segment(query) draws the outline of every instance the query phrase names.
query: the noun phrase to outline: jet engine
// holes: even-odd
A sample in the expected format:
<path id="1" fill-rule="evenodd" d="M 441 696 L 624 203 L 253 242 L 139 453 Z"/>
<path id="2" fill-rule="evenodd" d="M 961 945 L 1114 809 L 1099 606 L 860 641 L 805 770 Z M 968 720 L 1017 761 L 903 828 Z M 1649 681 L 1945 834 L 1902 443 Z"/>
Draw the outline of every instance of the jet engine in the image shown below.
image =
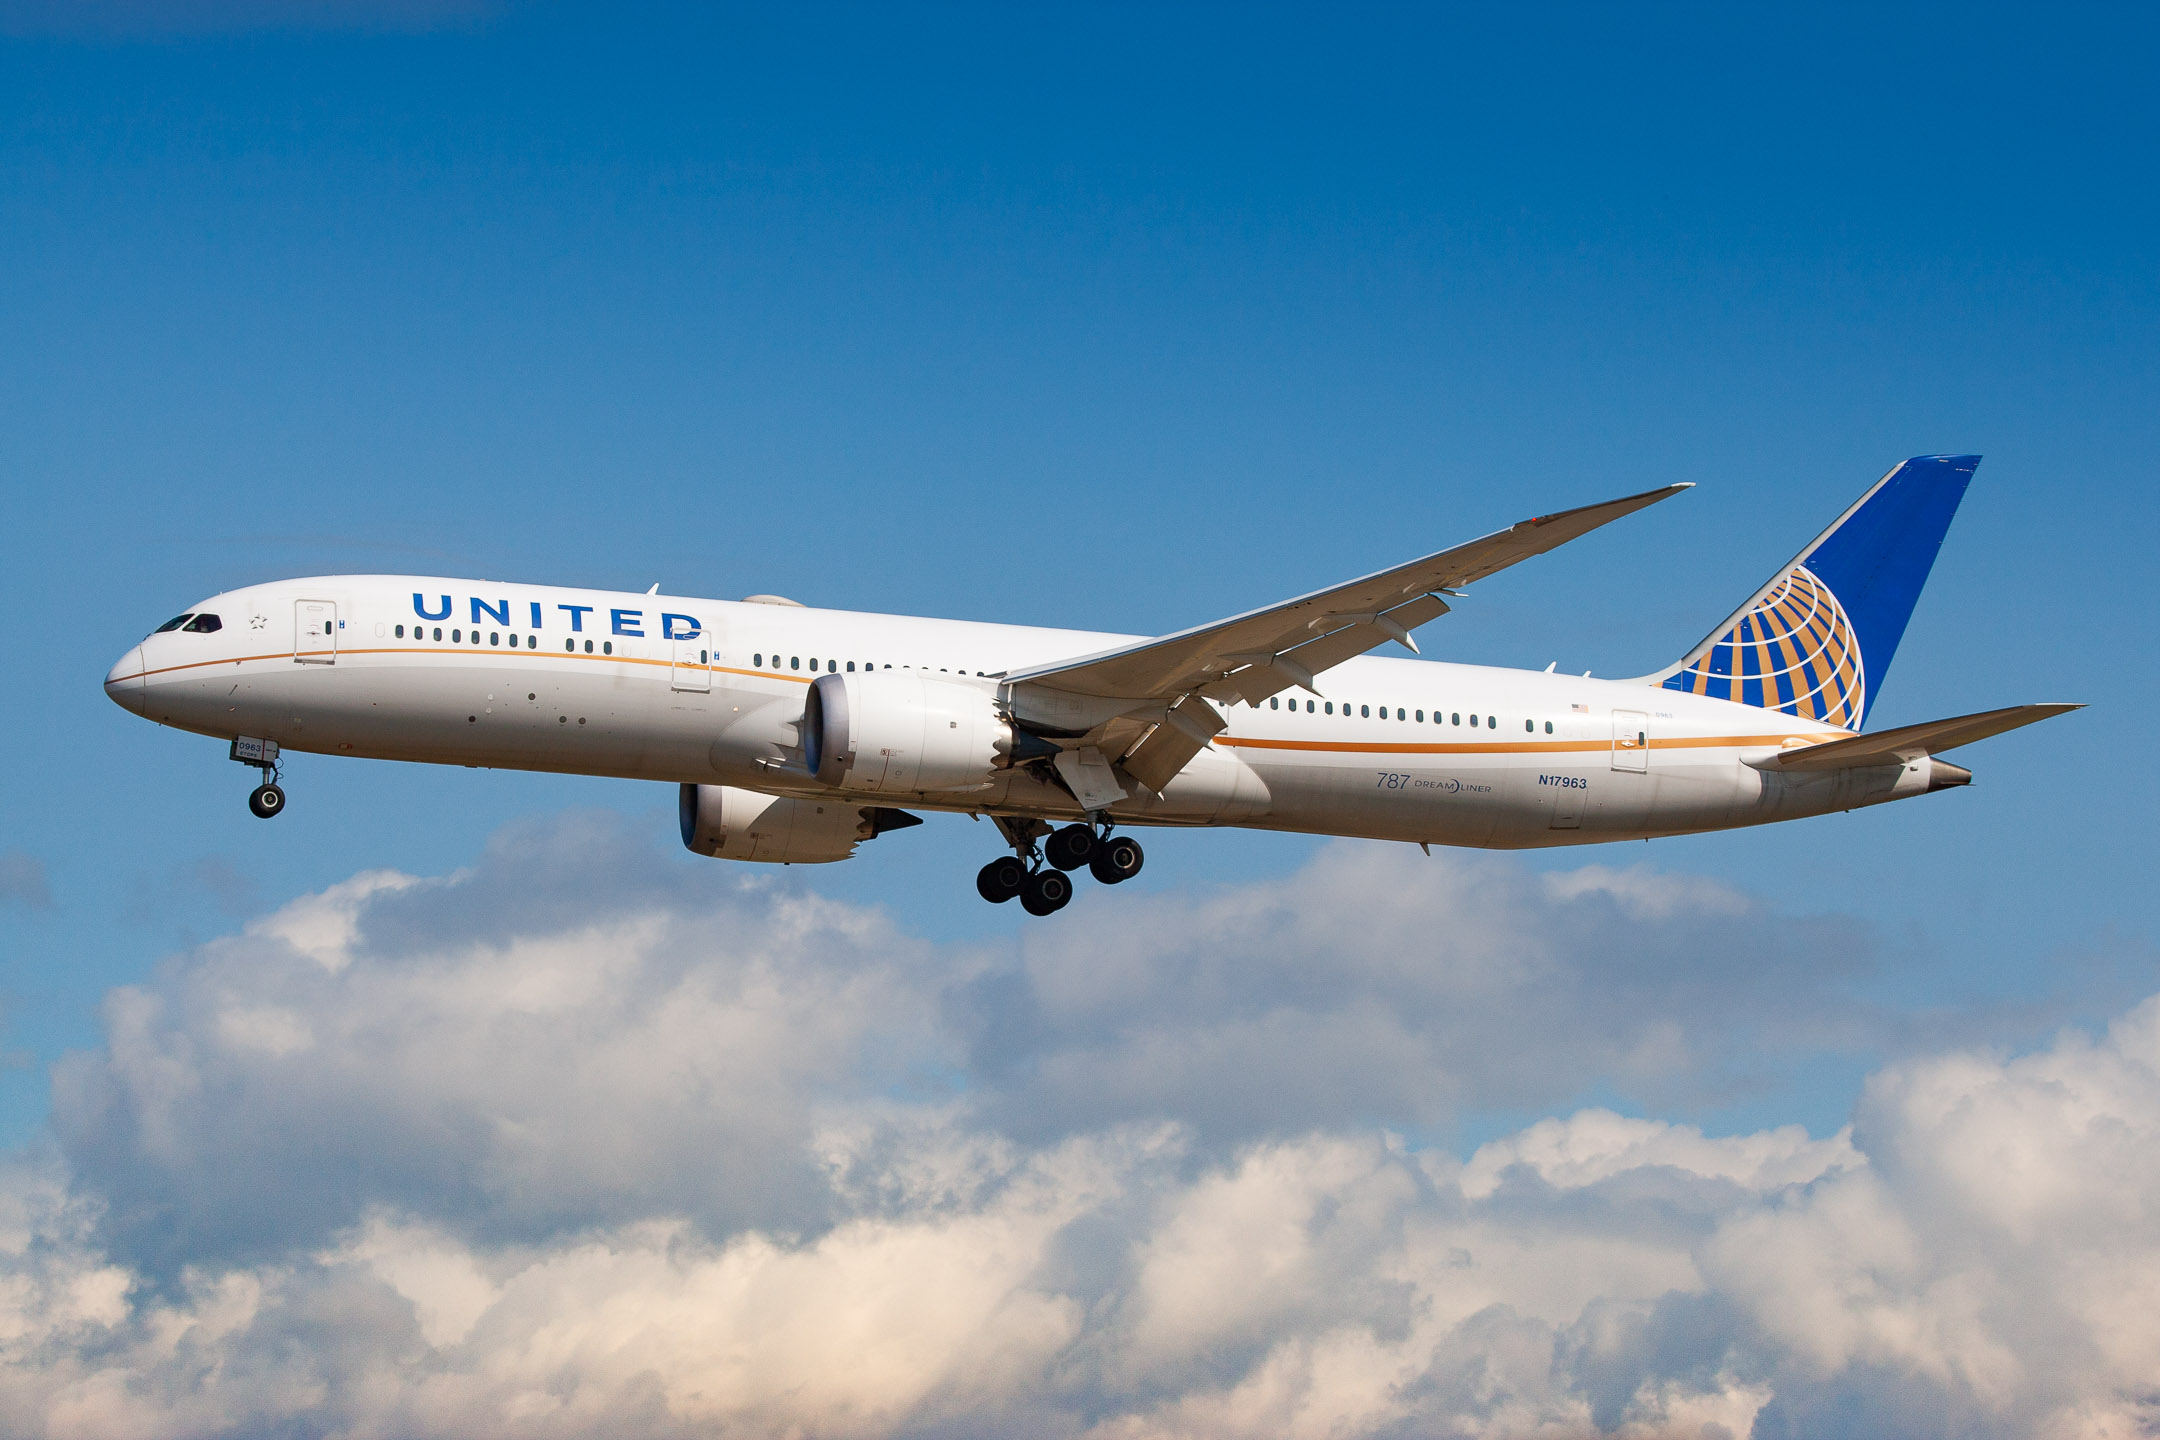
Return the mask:
<path id="1" fill-rule="evenodd" d="M 995 681 L 907 669 L 824 675 L 810 687 L 802 726 L 806 765 L 821 783 L 838 788 L 891 794 L 982 789 L 991 783 L 993 772 L 1021 760 L 1056 754 L 1055 746 L 1016 729 L 997 710 Z"/>
<path id="2" fill-rule="evenodd" d="M 920 818 L 901 810 L 834 802 L 774 797 L 735 786 L 686 784 L 680 786 L 679 815 L 683 842 L 693 852 L 718 858 L 775 863 L 825 863 L 849 859 L 858 843 L 885 832 L 922 823 Z"/>

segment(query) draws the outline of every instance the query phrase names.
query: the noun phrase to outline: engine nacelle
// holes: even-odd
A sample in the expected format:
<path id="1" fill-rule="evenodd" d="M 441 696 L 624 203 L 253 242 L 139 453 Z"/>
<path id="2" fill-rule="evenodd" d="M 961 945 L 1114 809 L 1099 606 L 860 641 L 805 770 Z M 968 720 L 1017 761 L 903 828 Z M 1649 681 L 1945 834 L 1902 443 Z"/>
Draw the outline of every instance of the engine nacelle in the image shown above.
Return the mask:
<path id="1" fill-rule="evenodd" d="M 733 786 L 684 784 L 680 786 L 679 813 L 683 842 L 693 852 L 718 858 L 775 863 L 825 863 L 848 859 L 859 843 L 886 831 L 921 823 L 919 818 L 898 810 L 852 804 L 775 797 Z"/>
<path id="2" fill-rule="evenodd" d="M 807 767 L 826 785 L 880 793 L 950 792 L 986 788 L 995 770 L 1012 763 L 1016 737 L 1012 725 L 996 712 L 996 681 L 910 670 L 882 670 L 823 676 L 811 685 L 804 715 L 803 743 Z"/>

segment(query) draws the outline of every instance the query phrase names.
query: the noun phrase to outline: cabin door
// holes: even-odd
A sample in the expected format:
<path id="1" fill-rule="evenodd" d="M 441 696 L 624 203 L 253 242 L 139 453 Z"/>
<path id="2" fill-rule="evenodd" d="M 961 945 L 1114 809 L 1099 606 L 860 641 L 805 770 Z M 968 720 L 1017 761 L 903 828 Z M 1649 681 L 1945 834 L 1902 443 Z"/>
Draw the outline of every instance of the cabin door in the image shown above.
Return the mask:
<path id="1" fill-rule="evenodd" d="M 687 635 L 677 634 L 672 643 L 671 688 L 679 692 L 710 692 L 712 667 L 718 660 L 712 649 L 713 635 L 702 629 Z"/>
<path id="2" fill-rule="evenodd" d="M 1649 717 L 1646 712 L 1615 709 L 1612 713 L 1613 731 L 1611 762 L 1614 771 L 1646 772 L 1649 751 L 1647 733 Z"/>
<path id="3" fill-rule="evenodd" d="M 300 600 L 295 602 L 295 635 L 293 657 L 297 663 L 332 664 L 336 659 L 338 622 L 336 603 L 327 601 Z"/>

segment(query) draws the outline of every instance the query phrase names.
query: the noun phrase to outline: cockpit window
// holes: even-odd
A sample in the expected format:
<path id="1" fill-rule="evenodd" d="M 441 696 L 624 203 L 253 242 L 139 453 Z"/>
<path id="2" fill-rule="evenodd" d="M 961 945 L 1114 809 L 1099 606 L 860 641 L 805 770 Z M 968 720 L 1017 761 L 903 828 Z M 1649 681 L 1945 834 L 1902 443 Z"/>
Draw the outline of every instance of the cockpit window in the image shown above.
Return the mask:
<path id="1" fill-rule="evenodd" d="M 198 613 L 181 628 L 187 633 L 212 633 L 221 630 L 221 620 L 218 615 L 209 613 Z"/>
<path id="2" fill-rule="evenodd" d="M 175 617 L 156 628 L 152 633 L 165 633 L 177 630 L 193 617 L 192 613 L 186 613 Z"/>

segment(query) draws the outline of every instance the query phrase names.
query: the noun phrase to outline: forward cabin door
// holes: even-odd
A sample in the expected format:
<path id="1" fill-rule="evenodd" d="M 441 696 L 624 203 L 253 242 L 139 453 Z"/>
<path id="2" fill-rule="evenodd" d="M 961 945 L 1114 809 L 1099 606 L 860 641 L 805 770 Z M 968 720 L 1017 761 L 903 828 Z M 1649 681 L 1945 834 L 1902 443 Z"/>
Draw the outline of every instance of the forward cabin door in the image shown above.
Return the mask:
<path id="1" fill-rule="evenodd" d="M 705 693 L 711 689 L 711 667 L 717 659 L 712 650 L 712 634 L 701 630 L 688 636 L 678 635 L 672 642 L 671 688 L 678 692 Z"/>
<path id="2" fill-rule="evenodd" d="M 1646 712 L 1615 709 L 1612 713 L 1613 729 L 1611 764 L 1614 771 L 1646 772 L 1649 748 L 1647 734 L 1649 717 Z"/>
<path id="3" fill-rule="evenodd" d="M 293 658 L 297 663 L 332 664 L 336 658 L 338 631 L 337 605 L 332 601 L 300 600 L 295 602 L 295 634 Z"/>

